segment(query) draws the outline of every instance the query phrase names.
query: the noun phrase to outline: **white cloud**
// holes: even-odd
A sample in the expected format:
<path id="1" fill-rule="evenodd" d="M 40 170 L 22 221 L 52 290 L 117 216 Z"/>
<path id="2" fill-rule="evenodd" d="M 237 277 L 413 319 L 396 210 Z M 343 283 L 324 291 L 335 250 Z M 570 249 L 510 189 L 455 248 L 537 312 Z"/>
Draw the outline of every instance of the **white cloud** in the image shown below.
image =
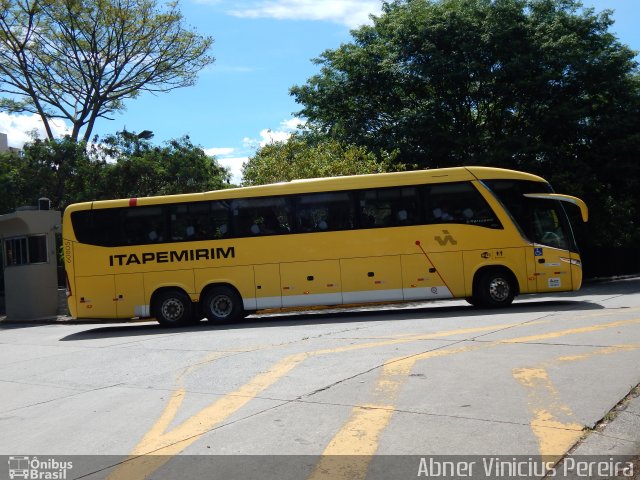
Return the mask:
<path id="1" fill-rule="evenodd" d="M 345 25 L 351 28 L 370 23 L 369 14 L 379 14 L 381 10 L 381 0 L 376 0 L 254 0 L 233 9 L 229 13 L 234 16 L 252 18 L 272 18 L 284 20 L 303 20 L 328 21 Z"/>
<path id="2" fill-rule="evenodd" d="M 242 150 L 238 152 L 235 148 L 223 147 L 215 147 L 204 149 L 206 155 L 215 156 L 217 161 L 222 165 L 230 169 L 232 176 L 231 183 L 238 185 L 242 182 L 242 167 L 253 153 L 257 149 L 274 142 L 284 142 L 291 136 L 293 132 L 303 125 L 303 120 L 297 117 L 280 121 L 279 129 L 275 130 L 268 129 L 264 129 L 259 132 L 259 138 L 244 137 L 242 141 Z"/>
<path id="3" fill-rule="evenodd" d="M 248 156 L 238 156 L 238 153 L 235 148 L 225 147 L 214 147 L 212 148 L 203 149 L 205 153 L 210 156 L 215 156 L 219 164 L 229 169 L 231 173 L 231 183 L 238 185 L 242 182 L 242 165 L 248 160 Z"/>
<path id="4" fill-rule="evenodd" d="M 281 122 L 281 126 L 288 130 L 292 131 L 304 126 L 304 122 L 301 118 L 297 117 L 293 117 L 293 118 Z"/>
<path id="5" fill-rule="evenodd" d="M 227 156 L 233 153 L 236 150 L 233 148 L 210 148 L 204 150 L 205 153 L 210 156 Z"/>
<path id="6" fill-rule="evenodd" d="M 243 144 L 245 148 L 256 149 L 275 142 L 285 142 L 294 132 L 296 130 L 304 125 L 302 118 L 294 117 L 290 119 L 281 121 L 279 128 L 274 130 L 269 128 L 261 130 L 259 133 L 260 138 L 253 138 L 245 137 L 243 140 Z"/>
<path id="7" fill-rule="evenodd" d="M 260 147 L 263 147 L 269 144 L 277 142 L 285 142 L 291 135 L 291 131 L 280 130 L 262 129 L 259 134 L 261 139 L 259 143 Z"/>
<path id="8" fill-rule="evenodd" d="M 31 132 L 36 132 L 38 138 L 48 138 L 42 121 L 39 116 L 31 114 L 9 114 L 0 112 L 0 133 L 7 134 L 9 147 L 22 148 L 24 143 L 32 141 Z M 61 119 L 54 119 L 49 122 L 55 136 L 60 137 L 71 134 L 71 130 Z"/>
<path id="9" fill-rule="evenodd" d="M 229 157 L 225 158 L 217 158 L 218 162 L 223 166 L 230 169 L 231 173 L 231 183 L 236 185 L 240 185 L 242 178 L 242 168 L 244 164 L 248 161 L 248 157 Z"/>

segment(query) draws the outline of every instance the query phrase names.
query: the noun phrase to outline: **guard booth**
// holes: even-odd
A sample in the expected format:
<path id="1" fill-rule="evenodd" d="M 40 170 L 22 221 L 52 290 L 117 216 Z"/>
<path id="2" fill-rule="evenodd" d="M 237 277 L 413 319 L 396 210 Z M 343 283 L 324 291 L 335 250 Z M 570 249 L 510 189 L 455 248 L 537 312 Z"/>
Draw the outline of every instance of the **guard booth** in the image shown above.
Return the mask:
<path id="1" fill-rule="evenodd" d="M 61 215 L 59 211 L 50 210 L 48 199 L 40 199 L 38 207 L 22 207 L 13 213 L 0 216 L 0 243 L 2 258 L 0 272 L 3 276 L 4 296 L 7 320 L 28 320 L 56 316 L 58 307 L 57 252 L 56 245 L 56 234 L 61 230 Z"/>

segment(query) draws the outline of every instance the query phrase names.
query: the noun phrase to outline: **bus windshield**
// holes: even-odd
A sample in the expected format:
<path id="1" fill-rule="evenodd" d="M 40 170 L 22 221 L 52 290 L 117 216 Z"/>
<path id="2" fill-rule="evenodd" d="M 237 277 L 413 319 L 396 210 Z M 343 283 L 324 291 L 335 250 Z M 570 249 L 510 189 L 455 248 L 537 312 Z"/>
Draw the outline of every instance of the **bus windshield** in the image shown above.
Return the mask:
<path id="1" fill-rule="evenodd" d="M 537 193 L 552 193 L 553 191 L 550 185 L 544 183 L 520 180 L 486 180 L 485 183 L 493 192 L 513 218 L 525 238 L 532 242 L 543 245 L 576 252 L 578 251 L 569 220 L 561 201 L 553 200 L 528 197 L 524 194 Z"/>

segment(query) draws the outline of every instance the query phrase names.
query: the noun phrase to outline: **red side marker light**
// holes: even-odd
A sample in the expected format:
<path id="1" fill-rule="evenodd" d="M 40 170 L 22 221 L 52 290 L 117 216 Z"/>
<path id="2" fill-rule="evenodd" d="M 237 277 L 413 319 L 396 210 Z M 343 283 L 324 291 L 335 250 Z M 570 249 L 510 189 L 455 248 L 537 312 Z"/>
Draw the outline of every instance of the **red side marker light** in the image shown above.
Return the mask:
<path id="1" fill-rule="evenodd" d="M 138 206 L 137 205 L 137 198 L 130 198 L 129 202 L 129 206 L 132 207 Z"/>

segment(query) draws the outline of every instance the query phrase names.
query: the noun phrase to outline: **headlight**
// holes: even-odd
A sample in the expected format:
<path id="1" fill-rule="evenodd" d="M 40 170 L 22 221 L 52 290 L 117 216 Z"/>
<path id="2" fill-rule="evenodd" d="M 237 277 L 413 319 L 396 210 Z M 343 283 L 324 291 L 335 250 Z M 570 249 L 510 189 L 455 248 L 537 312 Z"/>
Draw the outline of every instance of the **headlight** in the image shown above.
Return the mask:
<path id="1" fill-rule="evenodd" d="M 580 260 L 571 258 L 561 257 L 560 256 L 560 260 L 564 262 L 569 263 L 572 265 L 579 266 L 577 267 L 582 267 L 582 264 Z"/>

